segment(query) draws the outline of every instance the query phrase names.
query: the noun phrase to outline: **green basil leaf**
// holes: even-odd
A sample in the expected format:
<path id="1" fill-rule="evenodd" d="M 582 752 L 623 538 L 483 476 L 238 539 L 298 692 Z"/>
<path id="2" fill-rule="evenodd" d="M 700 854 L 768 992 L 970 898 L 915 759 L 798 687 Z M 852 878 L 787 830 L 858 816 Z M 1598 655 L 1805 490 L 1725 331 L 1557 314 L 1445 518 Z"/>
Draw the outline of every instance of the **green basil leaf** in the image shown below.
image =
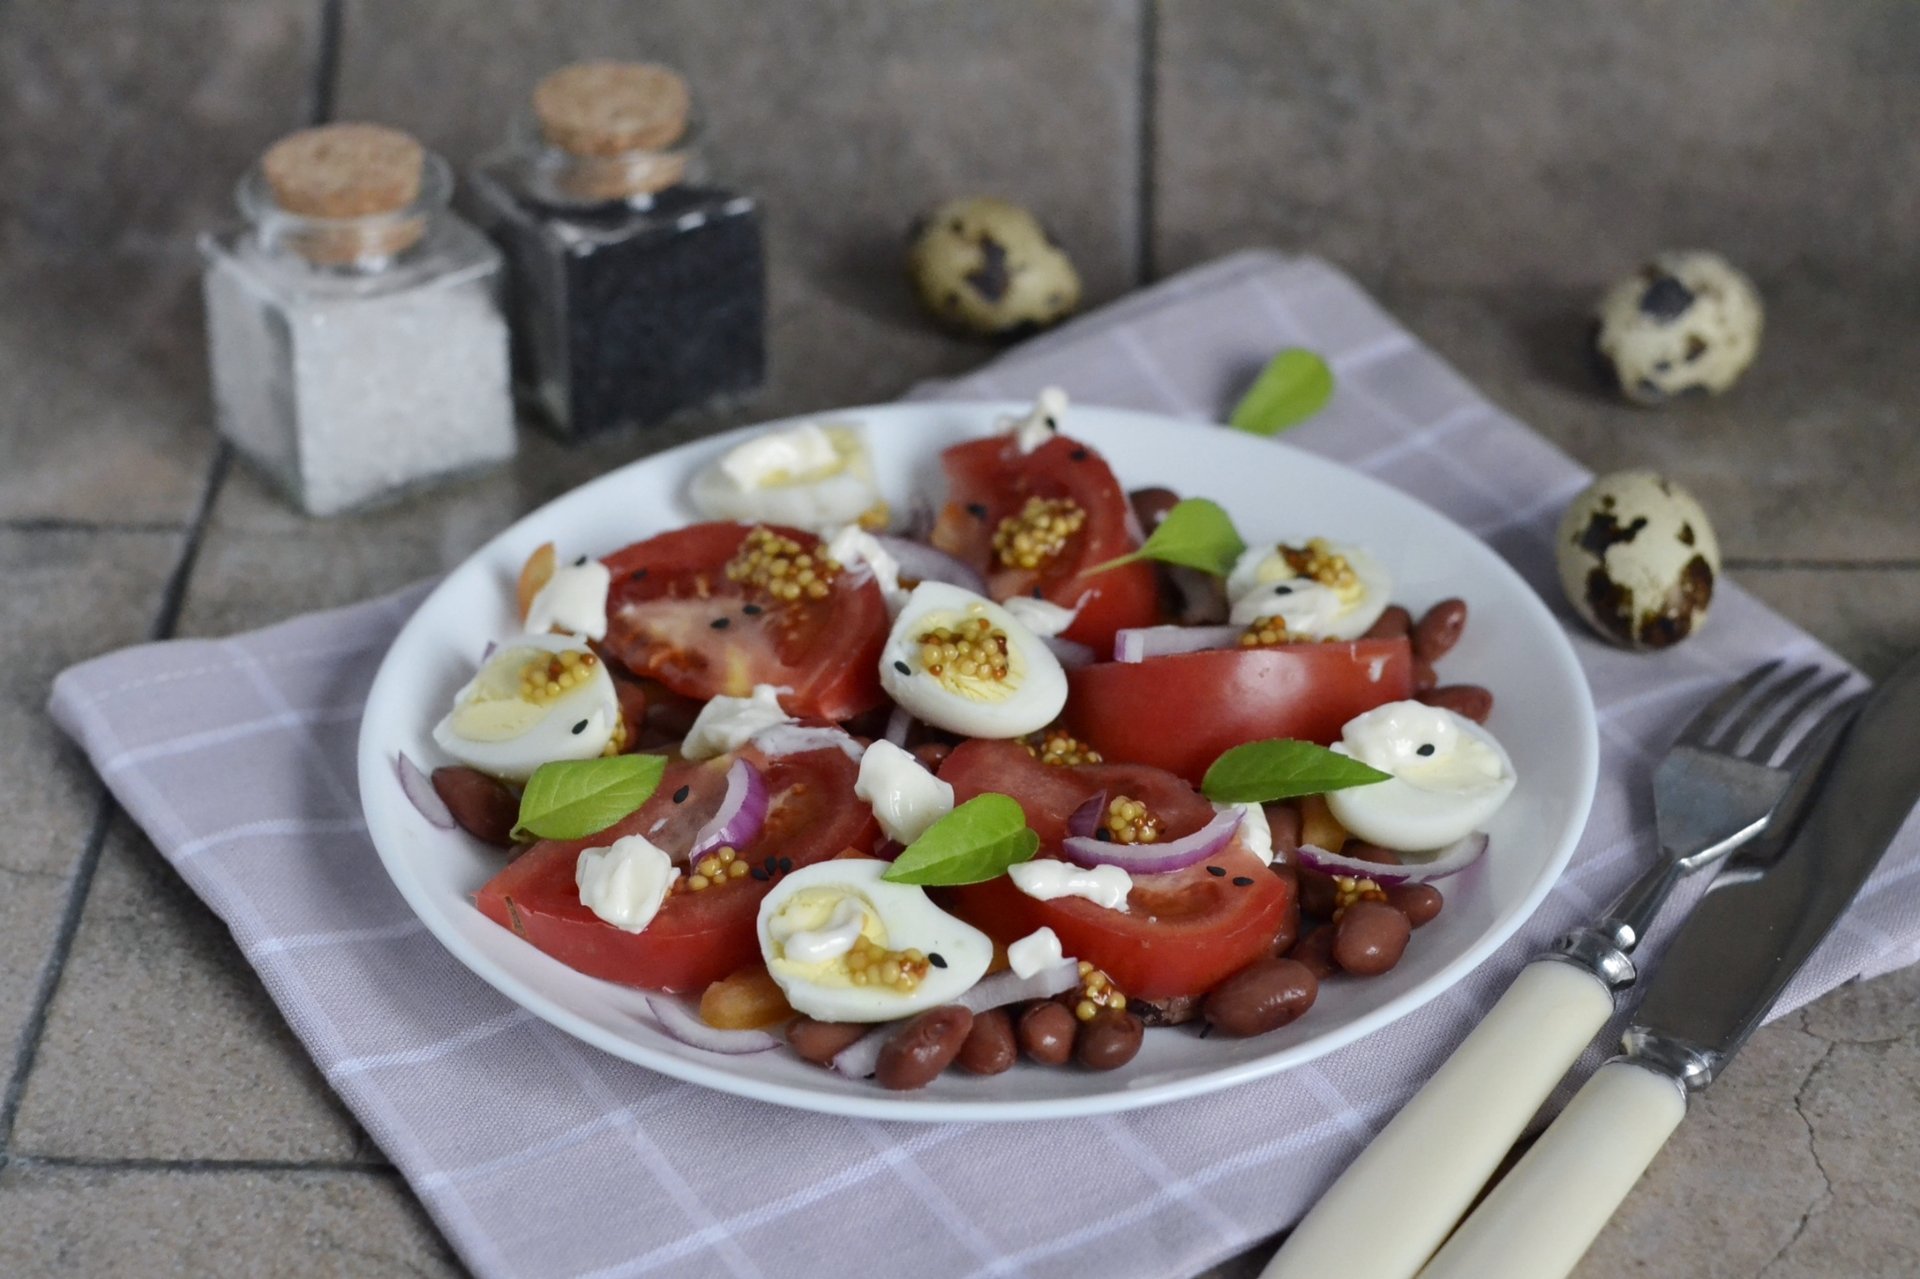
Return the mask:
<path id="1" fill-rule="evenodd" d="M 555 761 L 541 765 L 530 777 L 522 796 L 513 838 L 578 839 L 601 831 L 633 813 L 651 797 L 662 779 L 667 761 L 663 755 L 633 754 L 573 761 Z"/>
<path id="2" fill-rule="evenodd" d="M 1039 847 L 1038 835 L 1028 827 L 1021 806 L 1005 795 L 986 793 L 958 805 L 905 848 L 882 876 L 886 881 L 927 886 L 947 886 L 977 883 L 998 877 L 1011 865 L 1032 859 Z"/>
<path id="3" fill-rule="evenodd" d="M 1333 371 L 1319 355 L 1301 348 L 1284 349 L 1266 366 L 1232 412 L 1228 424 L 1237 429 L 1261 436 L 1271 436 L 1309 419 L 1324 408 L 1334 392 Z"/>
<path id="4" fill-rule="evenodd" d="M 1223 753 L 1205 773 L 1201 789 L 1208 798 L 1221 803 L 1268 802 L 1385 781 L 1391 776 L 1360 761 L 1309 742 L 1287 739 L 1269 739 L 1236 746 Z"/>
<path id="5" fill-rule="evenodd" d="M 1098 572 L 1144 559 L 1156 560 L 1225 576 L 1247 548 L 1224 509 L 1213 501 L 1202 498 L 1181 500 L 1165 516 L 1138 550 L 1092 568 L 1089 572 Z"/>

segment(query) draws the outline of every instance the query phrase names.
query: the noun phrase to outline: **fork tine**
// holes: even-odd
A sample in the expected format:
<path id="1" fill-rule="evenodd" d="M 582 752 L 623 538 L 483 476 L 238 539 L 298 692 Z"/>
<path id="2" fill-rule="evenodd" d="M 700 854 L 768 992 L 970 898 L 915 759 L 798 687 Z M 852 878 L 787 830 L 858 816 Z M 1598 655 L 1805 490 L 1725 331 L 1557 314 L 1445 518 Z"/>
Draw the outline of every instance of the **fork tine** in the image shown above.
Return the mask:
<path id="1" fill-rule="evenodd" d="M 1803 692 L 1786 706 L 1752 748 L 1744 753 L 1747 758 L 1763 763 L 1769 763 L 1795 727 L 1811 709 L 1821 704 L 1850 677 L 1847 672 L 1842 672 L 1815 684 Z"/>
<path id="2" fill-rule="evenodd" d="M 1719 749 L 1731 754 L 1738 754 L 1740 741 L 1750 732 L 1773 710 L 1819 673 L 1819 668 L 1809 665 L 1797 669 L 1761 689 L 1757 695 L 1731 715 L 1708 743 L 1709 749 Z"/>
<path id="3" fill-rule="evenodd" d="M 1863 691 L 1843 699 L 1824 712 L 1789 751 L 1778 767 L 1790 770 L 1799 768 L 1807 759 L 1831 734 L 1842 728 L 1860 708 L 1868 694 Z"/>
<path id="4" fill-rule="evenodd" d="M 1702 746 L 1724 718 L 1756 687 L 1770 677 L 1782 665 L 1778 659 L 1756 667 L 1717 696 L 1688 723 L 1678 736 L 1675 745 Z"/>

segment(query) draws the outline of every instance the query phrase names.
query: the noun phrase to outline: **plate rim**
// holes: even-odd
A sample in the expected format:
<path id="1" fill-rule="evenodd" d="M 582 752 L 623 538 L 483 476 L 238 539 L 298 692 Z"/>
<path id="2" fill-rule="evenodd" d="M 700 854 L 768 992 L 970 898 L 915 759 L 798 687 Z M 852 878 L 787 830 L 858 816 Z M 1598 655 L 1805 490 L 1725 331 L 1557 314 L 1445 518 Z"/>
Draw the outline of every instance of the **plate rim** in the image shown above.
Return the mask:
<path id="1" fill-rule="evenodd" d="M 371 741 L 371 716 L 364 711 L 356 738 L 357 778 L 367 834 L 386 873 L 418 921 L 461 965 L 524 1011 L 600 1051 L 676 1079 L 729 1094 L 817 1113 L 908 1122 L 1022 1122 L 1109 1114 L 1206 1095 L 1303 1066 L 1398 1022 L 1461 983 L 1532 918 L 1563 875 L 1589 821 L 1598 783 L 1599 727 L 1591 690 L 1566 630 L 1531 585 L 1481 537 L 1423 500 L 1347 464 L 1280 440 L 1266 440 L 1284 455 L 1335 468 L 1346 477 L 1415 507 L 1459 532 L 1491 570 L 1518 585 L 1526 607 L 1553 637 L 1546 656 L 1583 694 L 1574 701 L 1578 723 L 1569 726 L 1577 783 L 1572 819 L 1543 863 L 1542 872 L 1505 923 L 1485 931 L 1454 960 L 1405 992 L 1327 1033 L 1276 1052 L 1144 1087 L 1113 1087 L 1070 1097 L 951 1100 L 888 1092 L 839 1093 L 738 1076 L 717 1063 L 692 1061 L 604 1028 L 572 1012 L 473 948 L 446 917 L 402 855 L 380 837 L 387 818 L 377 816 L 366 798 L 394 768 L 383 745 Z M 800 422 L 867 418 L 879 414 L 943 411 L 977 413 L 984 423 L 1031 406 L 1016 400 L 892 401 L 806 412 L 731 428 L 643 455 L 554 496 L 499 530 L 452 567 L 414 607 L 386 649 L 364 704 L 369 709 L 405 674 L 395 658 L 414 627 L 460 575 L 558 506 L 596 488 L 614 488 L 631 472 Z M 1080 409 L 1163 428 L 1242 433 L 1216 423 L 1133 409 L 1087 403 Z"/>

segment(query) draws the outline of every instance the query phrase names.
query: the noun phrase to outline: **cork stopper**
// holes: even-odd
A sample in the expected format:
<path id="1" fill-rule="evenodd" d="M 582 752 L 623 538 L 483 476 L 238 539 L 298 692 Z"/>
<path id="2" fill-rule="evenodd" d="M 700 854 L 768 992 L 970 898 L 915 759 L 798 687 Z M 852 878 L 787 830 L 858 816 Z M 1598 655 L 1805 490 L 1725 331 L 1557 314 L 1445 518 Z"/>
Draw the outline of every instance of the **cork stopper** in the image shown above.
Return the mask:
<path id="1" fill-rule="evenodd" d="M 577 157 L 606 158 L 637 151 L 662 151 L 680 140 L 686 131 L 691 99 L 685 79 L 671 69 L 652 64 L 604 60 L 572 64 L 548 75 L 533 91 L 533 108 L 547 142 Z"/>
<path id="2" fill-rule="evenodd" d="M 259 171 L 276 208 L 296 220 L 313 220 L 283 229 L 279 235 L 288 246 L 317 266 L 347 266 L 389 259 L 417 243 L 425 233 L 428 219 L 418 212 L 408 213 L 420 198 L 426 154 L 419 142 L 400 130 L 369 124 L 335 124 L 294 132 L 273 145 L 262 157 Z"/>

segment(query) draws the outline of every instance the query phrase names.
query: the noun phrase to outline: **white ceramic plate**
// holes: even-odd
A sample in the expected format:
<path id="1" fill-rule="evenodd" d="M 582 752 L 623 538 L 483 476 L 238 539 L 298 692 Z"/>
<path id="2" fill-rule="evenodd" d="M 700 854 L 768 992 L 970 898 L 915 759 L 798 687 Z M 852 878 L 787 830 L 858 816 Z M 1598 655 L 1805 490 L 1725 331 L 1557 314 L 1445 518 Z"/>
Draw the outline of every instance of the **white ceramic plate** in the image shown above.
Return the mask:
<path id="1" fill-rule="evenodd" d="M 503 994 L 564 1031 L 619 1057 L 686 1080 L 757 1099 L 831 1113 L 920 1121 L 1044 1119 L 1116 1111 L 1189 1097 L 1271 1074 L 1328 1053 L 1409 1013 L 1460 980 L 1533 913 L 1569 859 L 1592 799 L 1597 769 L 1597 734 L 1589 694 L 1569 645 L 1546 607 L 1492 550 L 1429 508 L 1374 480 L 1280 444 L 1227 430 L 1137 413 L 1076 406 L 1068 430 L 1102 452 L 1126 486 L 1156 484 L 1221 501 L 1249 542 L 1324 536 L 1368 546 L 1396 577 L 1395 597 L 1417 608 L 1450 595 L 1465 598 L 1475 620 L 1445 664 L 1445 679 L 1494 688 L 1498 703 L 1490 725 L 1516 761 L 1519 785 L 1490 826 L 1491 851 L 1481 864 L 1446 884 L 1447 909 L 1418 933 L 1400 965 L 1381 978 L 1327 982 L 1309 1016 L 1279 1031 L 1243 1041 L 1156 1030 L 1130 1065 L 1106 1075 L 1023 1065 L 994 1078 L 949 1071 L 920 1093 L 896 1094 L 807 1065 L 785 1051 L 723 1057 L 684 1045 L 658 1030 L 641 993 L 575 973 L 481 916 L 470 899 L 500 865 L 500 854 L 462 834 L 432 829 L 404 797 L 393 769 L 397 750 L 429 768 L 442 761 L 429 734 L 489 639 L 514 633 L 513 582 L 527 555 L 550 539 L 564 556 L 603 553 L 693 519 L 680 497 L 694 471 L 760 427 L 687 445 L 612 472 L 546 505 L 500 534 L 452 573 L 424 602 L 398 636 L 373 683 L 359 742 L 359 781 L 369 829 L 390 876 L 424 923 L 457 958 Z M 942 493 L 936 454 L 944 445 L 984 433 L 1012 404 L 889 405 L 832 415 L 864 423 L 884 493 L 899 507 Z"/>

